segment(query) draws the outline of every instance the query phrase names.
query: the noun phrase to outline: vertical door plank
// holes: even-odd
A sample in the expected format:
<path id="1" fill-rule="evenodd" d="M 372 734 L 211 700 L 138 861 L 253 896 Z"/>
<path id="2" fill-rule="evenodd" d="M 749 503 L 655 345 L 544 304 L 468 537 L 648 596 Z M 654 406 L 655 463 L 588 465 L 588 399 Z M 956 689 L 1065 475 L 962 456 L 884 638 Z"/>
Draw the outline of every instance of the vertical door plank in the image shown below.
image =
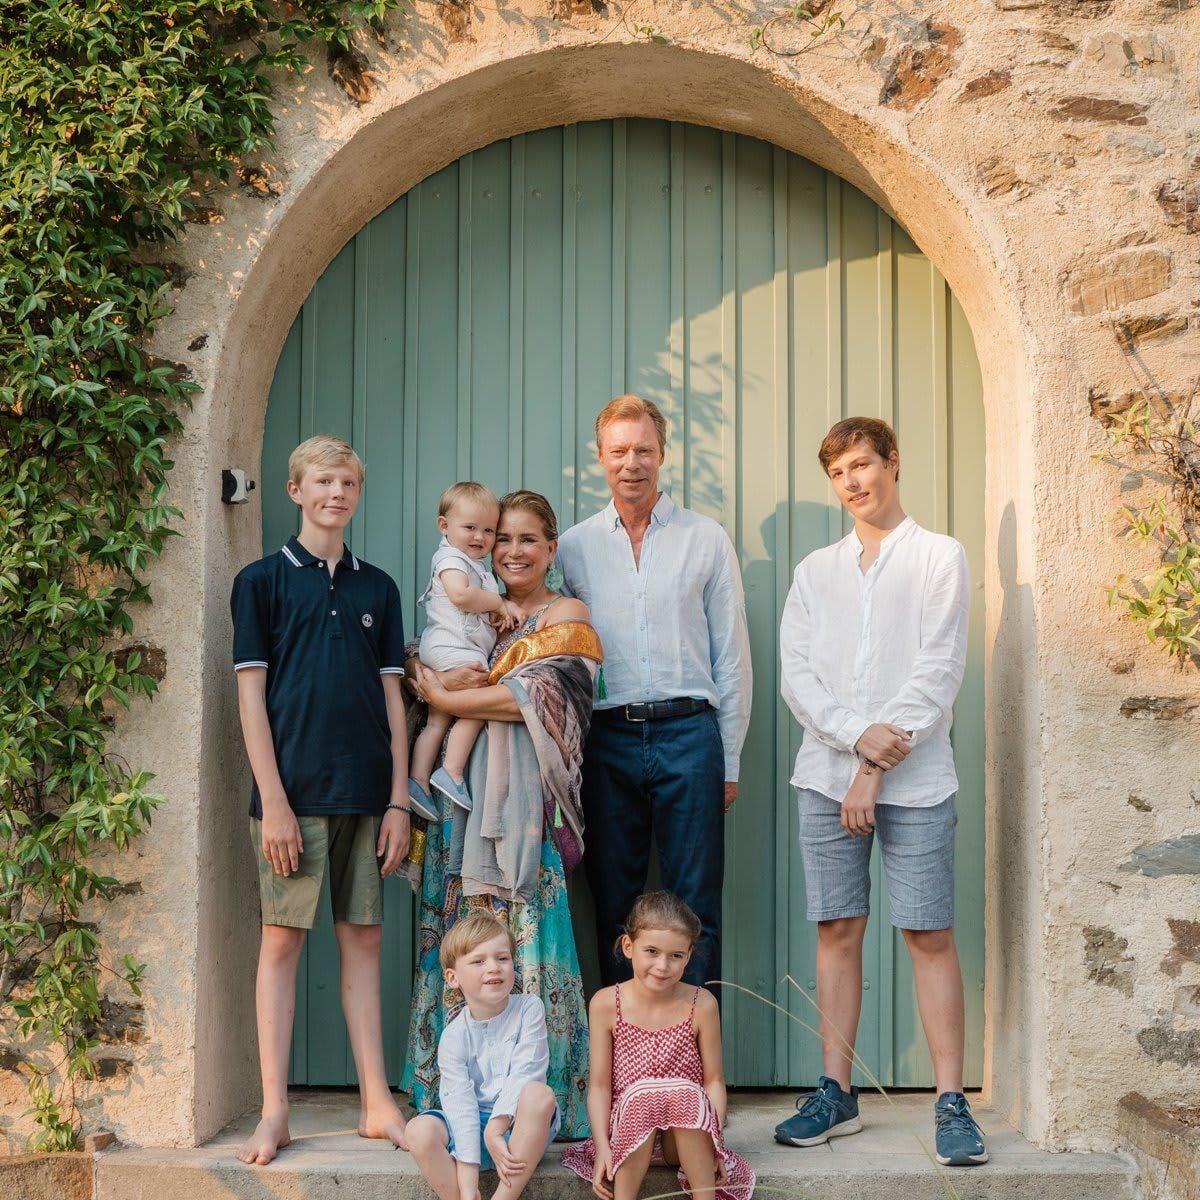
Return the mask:
<path id="1" fill-rule="evenodd" d="M 631 120 L 627 122 L 625 275 L 625 388 L 658 404 L 667 418 L 671 434 L 675 434 L 674 401 L 670 393 L 669 353 L 671 322 L 671 268 L 670 127 L 663 121 Z M 665 490 L 671 490 L 671 455 L 661 477 Z"/>
<path id="2" fill-rule="evenodd" d="M 682 459 L 683 500 L 689 507 L 720 521 L 724 507 L 722 448 L 726 380 L 723 360 L 724 304 L 723 253 L 713 251 L 723 245 L 723 191 L 722 134 L 712 129 L 688 125 L 685 129 L 685 158 L 683 167 L 684 223 L 682 231 L 684 338 L 684 415 L 682 435 L 673 452 Z"/>
<path id="3" fill-rule="evenodd" d="M 722 200 L 722 282 L 720 368 L 721 405 L 715 440 L 714 455 L 721 512 L 710 514 L 722 524 L 731 538 L 736 538 L 736 510 L 733 502 L 736 492 L 734 432 L 736 428 L 741 364 L 738 355 L 738 274 L 737 251 L 738 155 L 739 139 L 731 133 L 723 133 L 721 141 Z"/>
<path id="4" fill-rule="evenodd" d="M 469 271 L 470 301 L 469 339 L 463 343 L 460 321 L 460 356 L 470 359 L 470 434 L 471 460 L 470 477 L 486 484 L 500 496 L 509 489 L 510 283 L 510 239 L 513 216 L 510 167 L 510 143 L 498 142 L 471 155 L 471 235 Z"/>
<path id="5" fill-rule="evenodd" d="M 367 302 L 372 226 L 368 225 L 357 234 L 353 241 L 354 276 L 352 301 L 353 331 L 352 335 L 351 430 L 350 443 L 357 449 L 367 445 L 367 352 L 366 329 L 368 306 Z M 349 544 L 354 554 L 365 557 L 367 511 L 360 498 L 360 504 L 349 530 Z M 359 450 L 360 458 L 364 457 L 366 450 Z"/>
<path id="6" fill-rule="evenodd" d="M 617 290 L 615 272 L 617 236 L 613 228 L 618 211 L 623 211 L 623 200 L 616 197 L 617 180 L 614 165 L 618 156 L 616 141 L 623 136 L 624 122 L 591 122 L 579 125 L 577 143 L 576 226 L 576 434 L 575 449 L 576 519 L 583 519 L 602 509 L 608 503 L 609 493 L 594 450 L 594 420 L 599 411 L 614 395 L 614 363 L 621 362 L 621 387 L 623 383 L 624 325 L 612 302 Z"/>
<path id="7" fill-rule="evenodd" d="M 789 156 L 788 239 L 791 304 L 790 354 L 794 382 L 791 403 L 789 556 L 784 583 L 790 588 L 792 568 L 806 555 L 826 544 L 840 523 L 836 507 L 831 507 L 831 488 L 815 454 L 828 425 L 841 415 L 840 287 L 839 194 L 830 190 L 831 176 L 809 161 Z M 776 790 L 787 815 L 788 874 L 785 901 L 790 917 L 787 945 L 789 971 L 798 986 L 786 985 L 787 1001 L 780 1001 L 790 1013 L 786 1081 L 815 1081 L 822 1069 L 815 1003 L 816 928 L 806 920 L 806 893 L 799 846 L 799 825 L 795 795 L 788 782 L 801 741 L 801 730 L 780 700 L 787 732 Z"/>
<path id="8" fill-rule="evenodd" d="M 613 122 L 611 150 L 612 173 L 611 196 L 612 207 L 611 276 L 611 374 L 610 391 L 613 396 L 627 392 L 626 333 L 627 329 L 626 312 L 627 298 L 626 282 L 627 260 L 627 187 L 628 122 L 623 118 Z"/>
<path id="9" fill-rule="evenodd" d="M 560 337 L 561 363 L 561 389 L 560 488 L 557 513 L 561 528 L 565 530 L 576 522 L 577 477 L 575 464 L 578 424 L 577 367 L 577 279 L 578 244 L 577 240 L 579 125 L 572 125 L 563 129 L 563 156 L 561 202 L 562 235 L 561 242 L 562 268 L 562 291 Z"/>
<path id="10" fill-rule="evenodd" d="M 264 554 L 275 553 L 299 528 L 299 510 L 286 495 L 287 465 L 291 452 L 301 440 L 302 319 L 298 316 L 287 336 L 276 367 L 268 402 L 268 417 L 264 429 L 261 465 L 257 483 L 262 505 L 262 537 Z M 281 493 L 285 503 L 278 502 Z"/>
<path id="11" fill-rule="evenodd" d="M 459 432 L 458 425 L 458 285 L 459 167 L 455 163 L 420 184 L 420 217 L 415 235 L 418 256 L 417 295 L 412 298 L 421 310 L 417 334 L 415 391 L 410 399 L 416 410 L 415 440 L 403 449 L 403 457 L 416 476 L 417 588 L 423 591 L 428 579 L 428 565 L 440 536 L 435 524 L 440 493 L 457 478 Z"/>
<path id="12" fill-rule="evenodd" d="M 774 711 L 777 694 L 774 668 L 776 633 L 774 558 L 776 507 L 781 482 L 772 470 L 781 433 L 777 425 L 775 332 L 776 268 L 774 217 L 773 149 L 766 143 L 742 137 L 737 144 L 735 235 L 737 318 L 737 416 L 726 433 L 733 488 L 725 499 L 726 521 L 733 526 L 743 574 L 754 671 L 751 723 L 742 757 L 739 792 L 750 798 L 772 794 L 774 787 Z M 763 853 L 776 833 L 771 806 L 752 803 L 738 804 L 727 821 L 727 878 L 725 917 L 727 975 L 771 1002 L 776 996 L 776 957 L 772 940 L 739 936 L 734 931 L 775 928 L 775 888 L 735 886 L 735 881 L 767 877 L 762 868 L 771 860 Z M 763 1086 L 774 1080 L 773 1013 L 761 1000 L 739 993 L 726 1002 L 734 1034 L 733 1052 L 739 1065 L 739 1078 Z"/>
<path id="13" fill-rule="evenodd" d="M 664 410 L 673 433 L 674 447 L 668 456 L 662 486 L 680 503 L 687 504 L 686 437 L 687 416 L 684 375 L 685 343 L 684 293 L 685 279 L 685 186 L 686 126 L 673 122 L 670 126 L 669 168 L 669 302 L 668 309 L 669 333 L 666 345 L 666 398 L 669 406 Z"/>
<path id="14" fill-rule="evenodd" d="M 360 506 L 365 516 L 366 545 L 362 556 L 395 578 L 401 587 L 402 608 L 407 634 L 416 630 L 412 580 L 405 581 L 403 548 L 411 542 L 415 529 L 415 515 L 404 511 L 403 481 L 407 471 L 399 450 L 403 446 L 405 317 L 406 201 L 402 198 L 371 223 L 368 267 L 362 317 L 366 373 L 364 424 L 370 441 L 362 443 L 369 460 L 369 475 Z M 383 882 L 384 910 L 381 985 L 387 1016 L 383 1024 L 385 1066 L 389 1079 L 399 1079 L 406 1048 L 411 995 L 414 903 L 408 882 L 395 876 Z M 368 454 L 370 445 L 377 447 L 377 454 Z"/>
<path id="15" fill-rule="evenodd" d="M 526 136 L 519 136 L 511 141 L 509 292 L 509 410 L 508 479 L 515 488 L 523 478 L 525 375 L 525 231 L 524 210 L 526 151 Z"/>
<path id="16" fill-rule="evenodd" d="M 826 429 L 847 414 L 845 374 L 846 348 L 844 298 L 845 293 L 843 243 L 842 192 L 850 186 L 831 173 L 826 173 L 826 238 L 828 261 L 826 272 L 828 327 L 827 368 L 826 378 L 827 390 Z M 827 542 L 831 543 L 841 537 L 847 527 L 847 517 L 837 503 L 832 487 L 826 478 L 825 485 L 829 511 Z"/>
<path id="17" fill-rule="evenodd" d="M 793 435 L 791 395 L 793 391 L 791 333 L 789 154 L 775 146 L 772 151 L 773 212 L 772 379 L 774 427 L 773 472 L 775 487 L 770 518 L 771 532 L 763 540 L 769 556 L 773 614 L 766 647 L 756 664 L 758 670 L 772 668 L 766 711 L 772 734 L 771 776 L 766 783 L 766 792 L 779 798 L 769 809 L 775 849 L 774 965 L 775 1001 L 784 1011 L 774 1013 L 772 1083 L 784 1082 L 789 1076 L 787 1059 L 791 1024 L 787 1014 L 791 988 L 784 980 L 791 970 L 789 953 L 792 921 L 802 919 L 787 906 L 792 861 L 787 781 L 791 767 L 788 754 L 792 721 L 787 707 L 779 701 L 780 672 L 777 650 L 777 632 L 790 581 L 791 543 L 791 450 Z"/>
<path id="18" fill-rule="evenodd" d="M 472 283 L 473 170 L 474 155 L 467 155 L 458 164 L 458 199 L 459 215 L 458 230 L 457 347 L 457 421 L 459 429 L 464 431 L 472 429 L 473 400 L 472 305 L 473 294 Z M 457 480 L 473 479 L 473 438 L 459 436 L 456 469 Z"/>
<path id="19" fill-rule="evenodd" d="M 887 418 L 891 415 L 881 410 L 879 293 L 877 207 L 858 190 L 843 184 L 841 190 L 844 338 L 845 414 Z"/>
<path id="20" fill-rule="evenodd" d="M 549 129 L 526 135 L 523 213 L 514 212 L 513 220 L 523 220 L 525 301 L 523 314 L 524 392 L 522 408 L 523 474 L 514 477 L 515 485 L 538 491 L 557 503 L 561 488 L 562 402 L 562 347 L 558 335 L 561 329 L 563 300 L 562 184 L 563 170 L 562 129 Z"/>

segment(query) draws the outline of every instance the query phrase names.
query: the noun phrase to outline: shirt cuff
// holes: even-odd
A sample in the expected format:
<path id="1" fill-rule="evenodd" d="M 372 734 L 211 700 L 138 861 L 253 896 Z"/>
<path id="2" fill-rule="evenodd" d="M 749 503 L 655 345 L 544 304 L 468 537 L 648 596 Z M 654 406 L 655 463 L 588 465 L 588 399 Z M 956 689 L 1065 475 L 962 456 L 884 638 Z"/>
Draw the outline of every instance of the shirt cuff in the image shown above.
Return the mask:
<path id="1" fill-rule="evenodd" d="M 482 1138 L 477 1120 L 473 1131 L 465 1131 L 461 1139 L 451 1126 L 454 1143 L 453 1157 L 459 1162 L 469 1165 L 481 1166 L 481 1148 Z"/>
<path id="2" fill-rule="evenodd" d="M 379 671 L 380 675 L 394 674 L 403 677 L 406 673 L 404 667 L 389 666 L 385 667 L 381 667 Z"/>
<path id="3" fill-rule="evenodd" d="M 870 727 L 871 722 L 853 714 L 843 723 L 837 734 L 837 739 L 847 750 L 852 752 L 857 742 L 865 731 Z"/>
<path id="4" fill-rule="evenodd" d="M 738 782 L 740 770 L 740 756 L 732 756 L 726 755 L 724 765 L 724 778 L 725 782 Z"/>
<path id="5" fill-rule="evenodd" d="M 234 663 L 234 670 L 235 672 L 251 668 L 269 668 L 269 662 L 258 660 L 245 660 Z"/>

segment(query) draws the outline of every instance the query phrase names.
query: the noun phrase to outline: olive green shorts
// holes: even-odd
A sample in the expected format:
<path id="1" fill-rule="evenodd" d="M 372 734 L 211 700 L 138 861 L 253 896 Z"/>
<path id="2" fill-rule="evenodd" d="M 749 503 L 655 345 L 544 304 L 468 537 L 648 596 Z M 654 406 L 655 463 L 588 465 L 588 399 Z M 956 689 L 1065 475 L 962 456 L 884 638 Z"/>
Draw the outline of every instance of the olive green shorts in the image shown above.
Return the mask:
<path id="1" fill-rule="evenodd" d="M 262 924 L 310 929 L 315 925 L 324 876 L 328 868 L 334 921 L 371 925 L 383 923 L 382 881 L 375 851 L 382 818 L 355 814 L 336 814 L 328 816 L 298 815 L 303 848 L 298 870 L 286 877 L 277 873 L 263 854 L 261 820 L 250 817 L 251 840 L 258 867 Z"/>

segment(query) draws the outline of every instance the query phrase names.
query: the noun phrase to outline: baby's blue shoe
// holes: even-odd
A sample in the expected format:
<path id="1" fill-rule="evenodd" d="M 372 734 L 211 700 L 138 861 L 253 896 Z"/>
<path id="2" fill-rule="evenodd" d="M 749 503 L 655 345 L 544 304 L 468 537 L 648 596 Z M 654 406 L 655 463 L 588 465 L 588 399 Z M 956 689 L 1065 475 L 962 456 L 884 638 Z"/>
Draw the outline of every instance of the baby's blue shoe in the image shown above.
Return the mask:
<path id="1" fill-rule="evenodd" d="M 797 1100 L 798 1113 L 775 1127 L 775 1139 L 779 1143 L 805 1147 L 826 1143 L 830 1138 L 859 1132 L 862 1128 L 858 1106 L 858 1087 L 852 1087 L 848 1093 L 833 1079 L 822 1075 L 817 1090 L 811 1095 Z"/>
<path id="2" fill-rule="evenodd" d="M 440 813 L 435 806 L 432 797 L 415 779 L 409 778 L 408 783 L 408 793 L 412 812 L 428 821 L 436 821 L 440 819 Z"/>
<path id="3" fill-rule="evenodd" d="M 944 1092 L 938 1098 L 935 1105 L 935 1144 L 937 1161 L 942 1165 L 965 1166 L 983 1164 L 989 1160 L 981 1131 L 971 1112 L 968 1102 L 962 1093 Z"/>
<path id="4" fill-rule="evenodd" d="M 473 804 L 470 794 L 464 782 L 458 784 L 444 768 L 438 768 L 432 775 L 430 780 L 431 786 L 448 797 L 452 802 L 468 812 L 472 810 Z"/>

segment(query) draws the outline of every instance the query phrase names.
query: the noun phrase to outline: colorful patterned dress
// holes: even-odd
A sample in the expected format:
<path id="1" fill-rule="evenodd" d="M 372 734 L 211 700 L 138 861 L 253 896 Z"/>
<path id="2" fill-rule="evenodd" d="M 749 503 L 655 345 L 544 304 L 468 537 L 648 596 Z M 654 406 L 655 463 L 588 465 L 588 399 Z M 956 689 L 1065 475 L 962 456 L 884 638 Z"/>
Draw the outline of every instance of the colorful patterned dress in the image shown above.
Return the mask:
<path id="1" fill-rule="evenodd" d="M 461 877 L 448 872 L 452 826 L 449 805 L 443 805 L 444 820 L 429 823 L 419 902 L 418 957 L 406 1064 L 401 1084 L 419 1110 L 438 1107 L 437 1045 L 444 1027 L 464 1004 L 462 993 L 446 985 L 437 954 L 443 935 L 461 917 L 477 910 L 491 911 L 509 926 L 517 942 L 515 965 L 517 990 L 540 996 L 545 1007 L 550 1055 L 547 1083 L 556 1094 L 562 1120 L 559 1138 L 580 1139 L 589 1133 L 586 1103 L 588 1048 L 586 1009 L 561 857 L 547 829 L 543 829 L 538 885 L 528 904 L 512 903 L 494 896 L 463 896 Z M 533 632 L 543 609 L 498 643 L 491 658 L 494 662 L 517 638 Z M 486 740 L 480 737 L 473 752 L 486 754 Z"/>
<path id="2" fill-rule="evenodd" d="M 702 1129 L 708 1132 L 725 1165 L 727 1180 L 716 1192 L 720 1200 L 750 1200 L 756 1176 L 748 1161 L 725 1147 L 718 1116 L 703 1086 L 704 1071 L 693 1025 L 697 987 L 688 1017 L 670 1028 L 650 1031 L 623 1021 L 619 984 L 615 995 L 616 1014 L 612 1055 L 612 1103 L 609 1138 L 614 1173 L 631 1153 L 651 1137 L 656 1139 L 653 1161 L 661 1164 L 660 1133 L 668 1129 Z M 563 1152 L 562 1163 L 590 1183 L 595 1165 L 595 1143 L 590 1139 Z M 690 1192 L 690 1185 L 682 1168 L 677 1172 L 681 1187 Z"/>

